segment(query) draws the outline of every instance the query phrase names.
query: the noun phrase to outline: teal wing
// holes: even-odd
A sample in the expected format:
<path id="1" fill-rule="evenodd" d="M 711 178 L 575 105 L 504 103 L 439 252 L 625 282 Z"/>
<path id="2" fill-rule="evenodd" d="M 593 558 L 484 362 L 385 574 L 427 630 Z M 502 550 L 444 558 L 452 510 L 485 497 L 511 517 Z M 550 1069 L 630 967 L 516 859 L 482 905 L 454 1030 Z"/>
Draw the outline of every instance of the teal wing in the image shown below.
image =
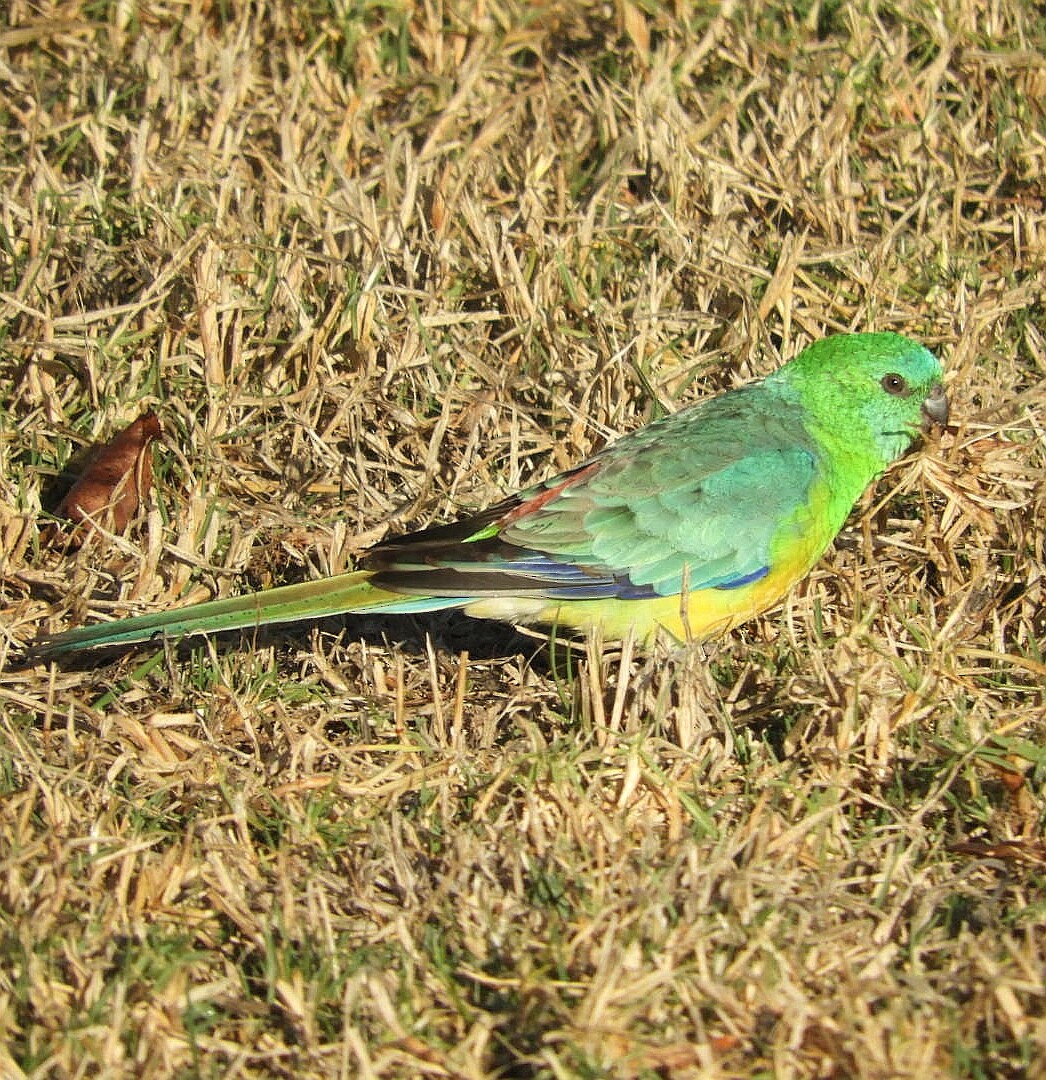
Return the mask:
<path id="1" fill-rule="evenodd" d="M 821 470 L 817 445 L 804 427 L 802 407 L 756 386 L 679 412 L 622 439 L 577 468 L 527 490 L 476 517 L 381 544 L 370 552 L 365 565 L 377 573 L 373 583 L 390 590 L 439 596 L 530 595 L 569 600 L 615 597 L 626 599 L 675 595 L 687 581 L 690 589 L 738 587 L 770 573 L 774 541 L 783 530 L 806 528 L 810 489 Z"/>

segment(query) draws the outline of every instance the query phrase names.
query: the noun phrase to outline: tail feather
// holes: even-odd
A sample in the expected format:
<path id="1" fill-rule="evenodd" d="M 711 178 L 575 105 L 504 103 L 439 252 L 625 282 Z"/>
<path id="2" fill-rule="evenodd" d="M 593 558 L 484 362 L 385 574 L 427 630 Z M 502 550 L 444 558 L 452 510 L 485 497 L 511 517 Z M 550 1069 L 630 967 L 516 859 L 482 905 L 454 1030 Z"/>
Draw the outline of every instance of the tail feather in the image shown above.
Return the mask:
<path id="1" fill-rule="evenodd" d="M 176 638 L 186 635 L 218 632 L 341 614 L 370 612 L 413 613 L 463 606 L 469 598 L 454 597 L 410 596 L 377 587 L 370 583 L 371 571 L 356 571 L 330 578 L 289 585 L 270 590 L 109 622 L 102 622 L 64 632 L 41 642 L 38 653 L 41 658 L 88 649 L 147 641 L 157 636 Z"/>

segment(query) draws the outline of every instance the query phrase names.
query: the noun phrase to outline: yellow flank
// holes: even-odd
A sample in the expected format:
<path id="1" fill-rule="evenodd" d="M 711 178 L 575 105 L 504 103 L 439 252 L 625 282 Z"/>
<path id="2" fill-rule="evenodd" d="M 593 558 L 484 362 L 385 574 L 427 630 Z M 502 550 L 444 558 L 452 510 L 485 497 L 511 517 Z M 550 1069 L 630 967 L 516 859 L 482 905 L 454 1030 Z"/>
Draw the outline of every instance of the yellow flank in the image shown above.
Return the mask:
<path id="1" fill-rule="evenodd" d="M 803 577 L 810 568 L 805 559 L 801 568 L 786 567 L 750 584 L 734 589 L 708 588 L 692 591 L 687 595 L 685 605 L 682 597 L 677 595 L 650 600 L 622 600 L 575 602 L 547 606 L 533 621 L 579 630 L 587 630 L 598 624 L 607 639 L 620 639 L 634 631 L 638 640 L 649 643 L 660 626 L 679 641 L 701 641 L 725 632 L 771 607 L 785 596 L 792 585 Z"/>
<path id="2" fill-rule="evenodd" d="M 607 639 L 620 639 L 633 632 L 640 641 L 650 641 L 660 626 L 680 641 L 700 641 L 724 632 L 770 607 L 784 597 L 790 588 L 808 572 L 824 549 L 824 544 L 798 544 L 762 579 L 734 589 L 707 588 L 691 591 L 684 602 L 679 594 L 655 599 L 631 600 L 604 599 L 585 601 L 552 602 L 536 597 L 489 597 L 474 601 L 463 608 L 471 616 L 585 631 L 598 626 Z"/>
<path id="3" fill-rule="evenodd" d="M 770 556 L 771 570 L 764 578 L 734 589 L 703 588 L 691 591 L 684 600 L 678 595 L 646 600 L 551 601 L 534 597 L 489 597 L 473 601 L 463 609 L 471 616 L 585 631 L 598 627 L 607 639 L 622 639 L 633 631 L 640 642 L 650 642 L 660 627 L 680 641 L 701 641 L 725 632 L 773 606 L 785 596 L 791 587 L 808 573 L 826 549 L 839 525 L 829 520 L 828 505 L 830 494 L 826 485 L 820 484 L 810 494 L 810 500 L 781 531 Z"/>

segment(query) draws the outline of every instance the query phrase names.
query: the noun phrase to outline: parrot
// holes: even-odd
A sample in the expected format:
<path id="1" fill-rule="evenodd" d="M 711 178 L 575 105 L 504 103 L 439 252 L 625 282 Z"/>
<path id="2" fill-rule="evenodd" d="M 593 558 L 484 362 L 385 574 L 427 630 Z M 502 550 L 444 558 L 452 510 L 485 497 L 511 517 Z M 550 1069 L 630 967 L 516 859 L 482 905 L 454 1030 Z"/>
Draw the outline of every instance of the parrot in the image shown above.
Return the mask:
<path id="1" fill-rule="evenodd" d="M 622 437 L 573 468 L 524 489 L 472 517 L 383 540 L 364 554 L 359 569 L 339 575 L 72 629 L 42 640 L 44 658 L 106 646 L 118 646 L 354 613 L 412 614 L 457 608 L 471 616 L 576 633 L 599 631 L 607 641 L 634 637 L 648 646 L 661 630 L 682 643 L 699 642 L 724 633 L 778 603 L 818 563 L 867 487 L 934 425 L 946 426 L 949 408 L 940 361 L 924 345 L 897 333 L 867 332 L 826 335 L 765 377 L 680 409 Z"/>

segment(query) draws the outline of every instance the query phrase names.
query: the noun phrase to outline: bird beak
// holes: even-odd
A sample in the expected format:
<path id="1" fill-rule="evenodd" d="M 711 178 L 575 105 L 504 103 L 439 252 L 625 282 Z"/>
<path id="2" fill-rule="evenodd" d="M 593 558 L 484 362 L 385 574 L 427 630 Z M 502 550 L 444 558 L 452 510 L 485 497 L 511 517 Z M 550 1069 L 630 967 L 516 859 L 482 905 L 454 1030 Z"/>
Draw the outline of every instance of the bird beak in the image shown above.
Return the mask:
<path id="1" fill-rule="evenodd" d="M 946 426 L 949 418 L 949 403 L 942 383 L 937 383 L 932 388 L 922 404 L 923 429 L 928 430 L 932 425 Z"/>

